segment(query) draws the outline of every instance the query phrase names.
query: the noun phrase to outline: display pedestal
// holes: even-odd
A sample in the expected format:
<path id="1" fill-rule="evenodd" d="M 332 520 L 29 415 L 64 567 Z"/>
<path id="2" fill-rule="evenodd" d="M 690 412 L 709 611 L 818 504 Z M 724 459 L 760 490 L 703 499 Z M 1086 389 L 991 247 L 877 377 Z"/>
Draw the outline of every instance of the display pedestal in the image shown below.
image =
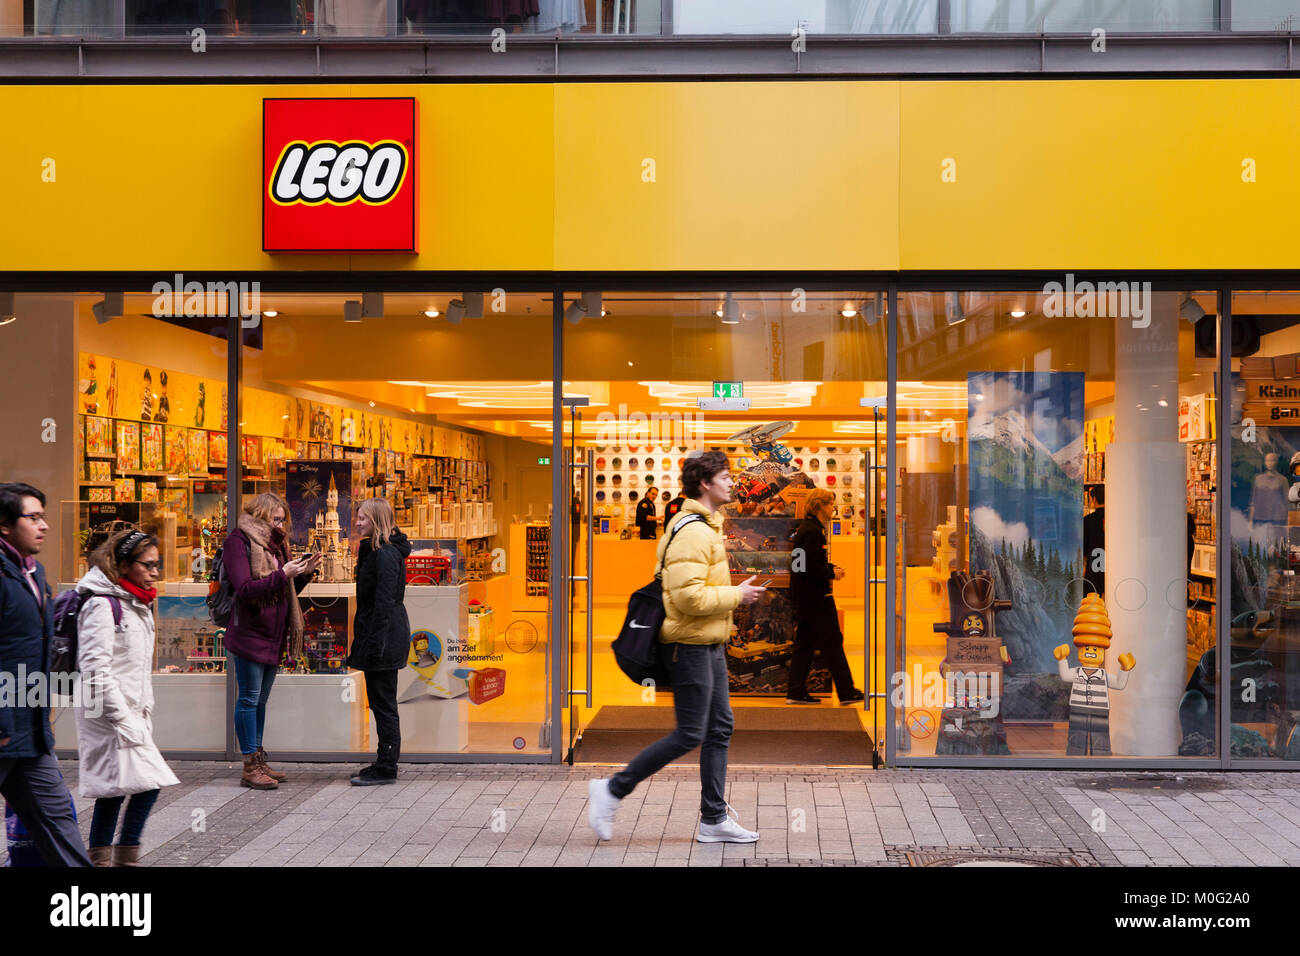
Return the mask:
<path id="1" fill-rule="evenodd" d="M 280 674 L 276 678 L 267 707 L 267 742 L 271 750 L 290 751 L 360 751 L 368 749 L 361 733 L 364 714 L 363 690 L 364 680 L 362 672 L 353 670 L 345 673 L 323 674 Z M 351 689 L 345 686 L 345 681 L 352 681 Z"/>
<path id="2" fill-rule="evenodd" d="M 200 674 L 170 674 L 154 673 L 152 677 L 155 700 L 153 719 L 153 739 L 159 750 L 225 751 L 226 743 L 226 675 L 222 673 Z M 54 725 L 56 749 L 77 752 L 77 732 L 75 715 L 72 707 L 61 707 L 56 710 Z"/>
<path id="3" fill-rule="evenodd" d="M 412 699 L 399 703 L 398 708 L 401 731 L 403 753 L 424 753 L 463 752 L 468 751 L 468 698 L 445 699 L 426 694 L 418 694 Z M 412 685 L 420 683 L 417 676 L 409 668 L 399 672 L 398 687 L 398 699 L 415 690 Z M 375 724 L 372 716 L 369 720 L 369 739 L 372 745 L 378 740 Z"/>

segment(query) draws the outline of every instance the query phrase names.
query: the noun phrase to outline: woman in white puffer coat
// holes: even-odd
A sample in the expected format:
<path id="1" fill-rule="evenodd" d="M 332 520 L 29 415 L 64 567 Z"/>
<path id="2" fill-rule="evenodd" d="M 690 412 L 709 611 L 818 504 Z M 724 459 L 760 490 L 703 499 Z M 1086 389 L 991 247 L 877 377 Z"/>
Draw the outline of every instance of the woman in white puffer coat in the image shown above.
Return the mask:
<path id="1" fill-rule="evenodd" d="M 76 584 L 85 594 L 78 620 L 78 653 L 79 691 L 76 696 L 79 761 L 79 793 L 95 800 L 89 843 L 91 860 L 97 866 L 137 866 L 140 842 L 146 820 L 162 787 L 179 783 L 152 740 L 152 674 L 155 633 L 152 605 L 160 563 L 157 538 L 135 529 L 114 534 L 91 555 L 92 569 Z M 119 814 L 128 795 L 120 840 L 114 845 Z M 120 610 L 120 624 L 116 621 L 115 602 Z"/>

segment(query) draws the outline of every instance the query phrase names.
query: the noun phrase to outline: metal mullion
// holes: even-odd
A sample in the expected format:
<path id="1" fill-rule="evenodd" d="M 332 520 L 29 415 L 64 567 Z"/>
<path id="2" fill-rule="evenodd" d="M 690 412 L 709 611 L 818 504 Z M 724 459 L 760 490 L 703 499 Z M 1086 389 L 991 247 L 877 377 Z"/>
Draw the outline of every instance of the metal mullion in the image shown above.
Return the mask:
<path id="1" fill-rule="evenodd" d="M 226 480 L 227 534 L 237 522 L 240 510 L 241 448 L 240 416 L 241 408 L 240 382 L 242 375 L 242 334 L 240 314 L 241 295 L 228 296 L 227 335 L 227 445 L 228 451 Z M 226 734 L 225 743 L 227 759 L 234 759 L 236 755 L 236 742 L 234 730 L 234 712 L 238 694 L 232 657 L 226 650 Z"/>
<path id="2" fill-rule="evenodd" d="M 895 558 L 898 538 L 896 490 L 897 460 L 896 448 L 897 430 L 897 389 L 898 367 L 897 355 L 898 333 L 898 289 L 896 283 L 890 283 L 888 291 L 887 354 L 886 505 L 886 544 L 884 558 L 886 562 L 885 628 L 886 644 L 885 682 L 888 689 L 891 678 L 897 671 L 896 641 L 897 587 L 898 570 Z M 894 765 L 897 758 L 897 739 L 893 701 L 886 689 L 885 724 L 886 747 L 885 760 L 886 766 Z M 873 484 L 872 493 L 879 497 Z"/>
<path id="3" fill-rule="evenodd" d="M 1215 421 L 1217 466 L 1216 485 L 1216 586 L 1215 597 L 1216 663 L 1220 726 L 1218 744 L 1221 768 L 1228 769 L 1233 766 L 1231 752 L 1231 618 L 1232 613 L 1229 574 L 1231 563 L 1230 545 L 1231 431 L 1233 393 L 1231 387 L 1232 291 L 1222 288 L 1218 291 L 1220 316 L 1216 353 L 1218 360 L 1218 383 Z"/>
<path id="4" fill-rule="evenodd" d="M 564 711 L 568 704 L 565 655 L 568 620 L 567 598 L 562 592 L 561 564 L 567 543 L 563 538 L 563 525 L 568 522 L 560 520 L 559 502 L 565 502 L 564 513 L 567 519 L 568 507 L 563 485 L 567 477 L 563 430 L 563 289 L 553 286 L 552 317 L 553 378 L 552 447 L 551 451 L 552 471 L 551 559 L 549 590 L 552 614 L 549 622 L 553 665 L 551 723 L 551 763 L 558 764 L 563 762 L 568 741 L 564 729 Z"/>

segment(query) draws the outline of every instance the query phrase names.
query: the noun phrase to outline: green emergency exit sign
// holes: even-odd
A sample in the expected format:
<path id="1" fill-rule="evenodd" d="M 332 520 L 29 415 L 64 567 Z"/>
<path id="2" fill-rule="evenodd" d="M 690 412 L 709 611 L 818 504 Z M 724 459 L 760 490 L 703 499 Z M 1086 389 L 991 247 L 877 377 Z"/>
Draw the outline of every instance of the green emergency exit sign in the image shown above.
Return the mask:
<path id="1" fill-rule="evenodd" d="M 713 398 L 739 398 L 743 397 L 743 382 L 723 382 L 715 381 L 713 384 Z"/>
<path id="2" fill-rule="evenodd" d="M 552 463 L 549 457 L 537 457 L 537 465 L 543 465 L 548 466 Z"/>

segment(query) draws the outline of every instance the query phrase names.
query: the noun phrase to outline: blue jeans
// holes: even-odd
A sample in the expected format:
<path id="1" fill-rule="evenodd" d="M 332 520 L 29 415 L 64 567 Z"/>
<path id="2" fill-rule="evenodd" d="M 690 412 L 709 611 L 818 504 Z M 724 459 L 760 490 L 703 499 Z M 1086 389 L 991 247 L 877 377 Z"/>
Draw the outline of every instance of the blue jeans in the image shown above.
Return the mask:
<path id="1" fill-rule="evenodd" d="M 277 671 L 277 665 L 265 665 L 242 658 L 228 651 L 228 657 L 233 660 L 238 692 L 234 713 L 235 730 L 241 754 L 247 756 L 257 751 L 262 745 L 268 699 Z"/>
<path id="2" fill-rule="evenodd" d="M 730 705 L 725 650 L 723 644 L 697 645 L 660 644 L 658 651 L 671 676 L 676 723 L 674 732 L 646 748 L 609 781 L 609 791 L 615 798 L 622 799 L 640 783 L 674 760 L 700 746 L 701 796 L 701 820 L 707 824 L 716 824 L 726 819 L 725 783 L 729 743 L 735 723 Z"/>
<path id="3" fill-rule="evenodd" d="M 160 793 L 159 789 L 132 794 L 126 804 L 126 811 L 118 844 L 124 846 L 138 846 L 148 817 Z M 118 796 L 109 798 L 100 798 L 95 801 L 89 837 L 89 847 L 94 848 L 113 845 L 120 810 L 126 797 Z"/>

